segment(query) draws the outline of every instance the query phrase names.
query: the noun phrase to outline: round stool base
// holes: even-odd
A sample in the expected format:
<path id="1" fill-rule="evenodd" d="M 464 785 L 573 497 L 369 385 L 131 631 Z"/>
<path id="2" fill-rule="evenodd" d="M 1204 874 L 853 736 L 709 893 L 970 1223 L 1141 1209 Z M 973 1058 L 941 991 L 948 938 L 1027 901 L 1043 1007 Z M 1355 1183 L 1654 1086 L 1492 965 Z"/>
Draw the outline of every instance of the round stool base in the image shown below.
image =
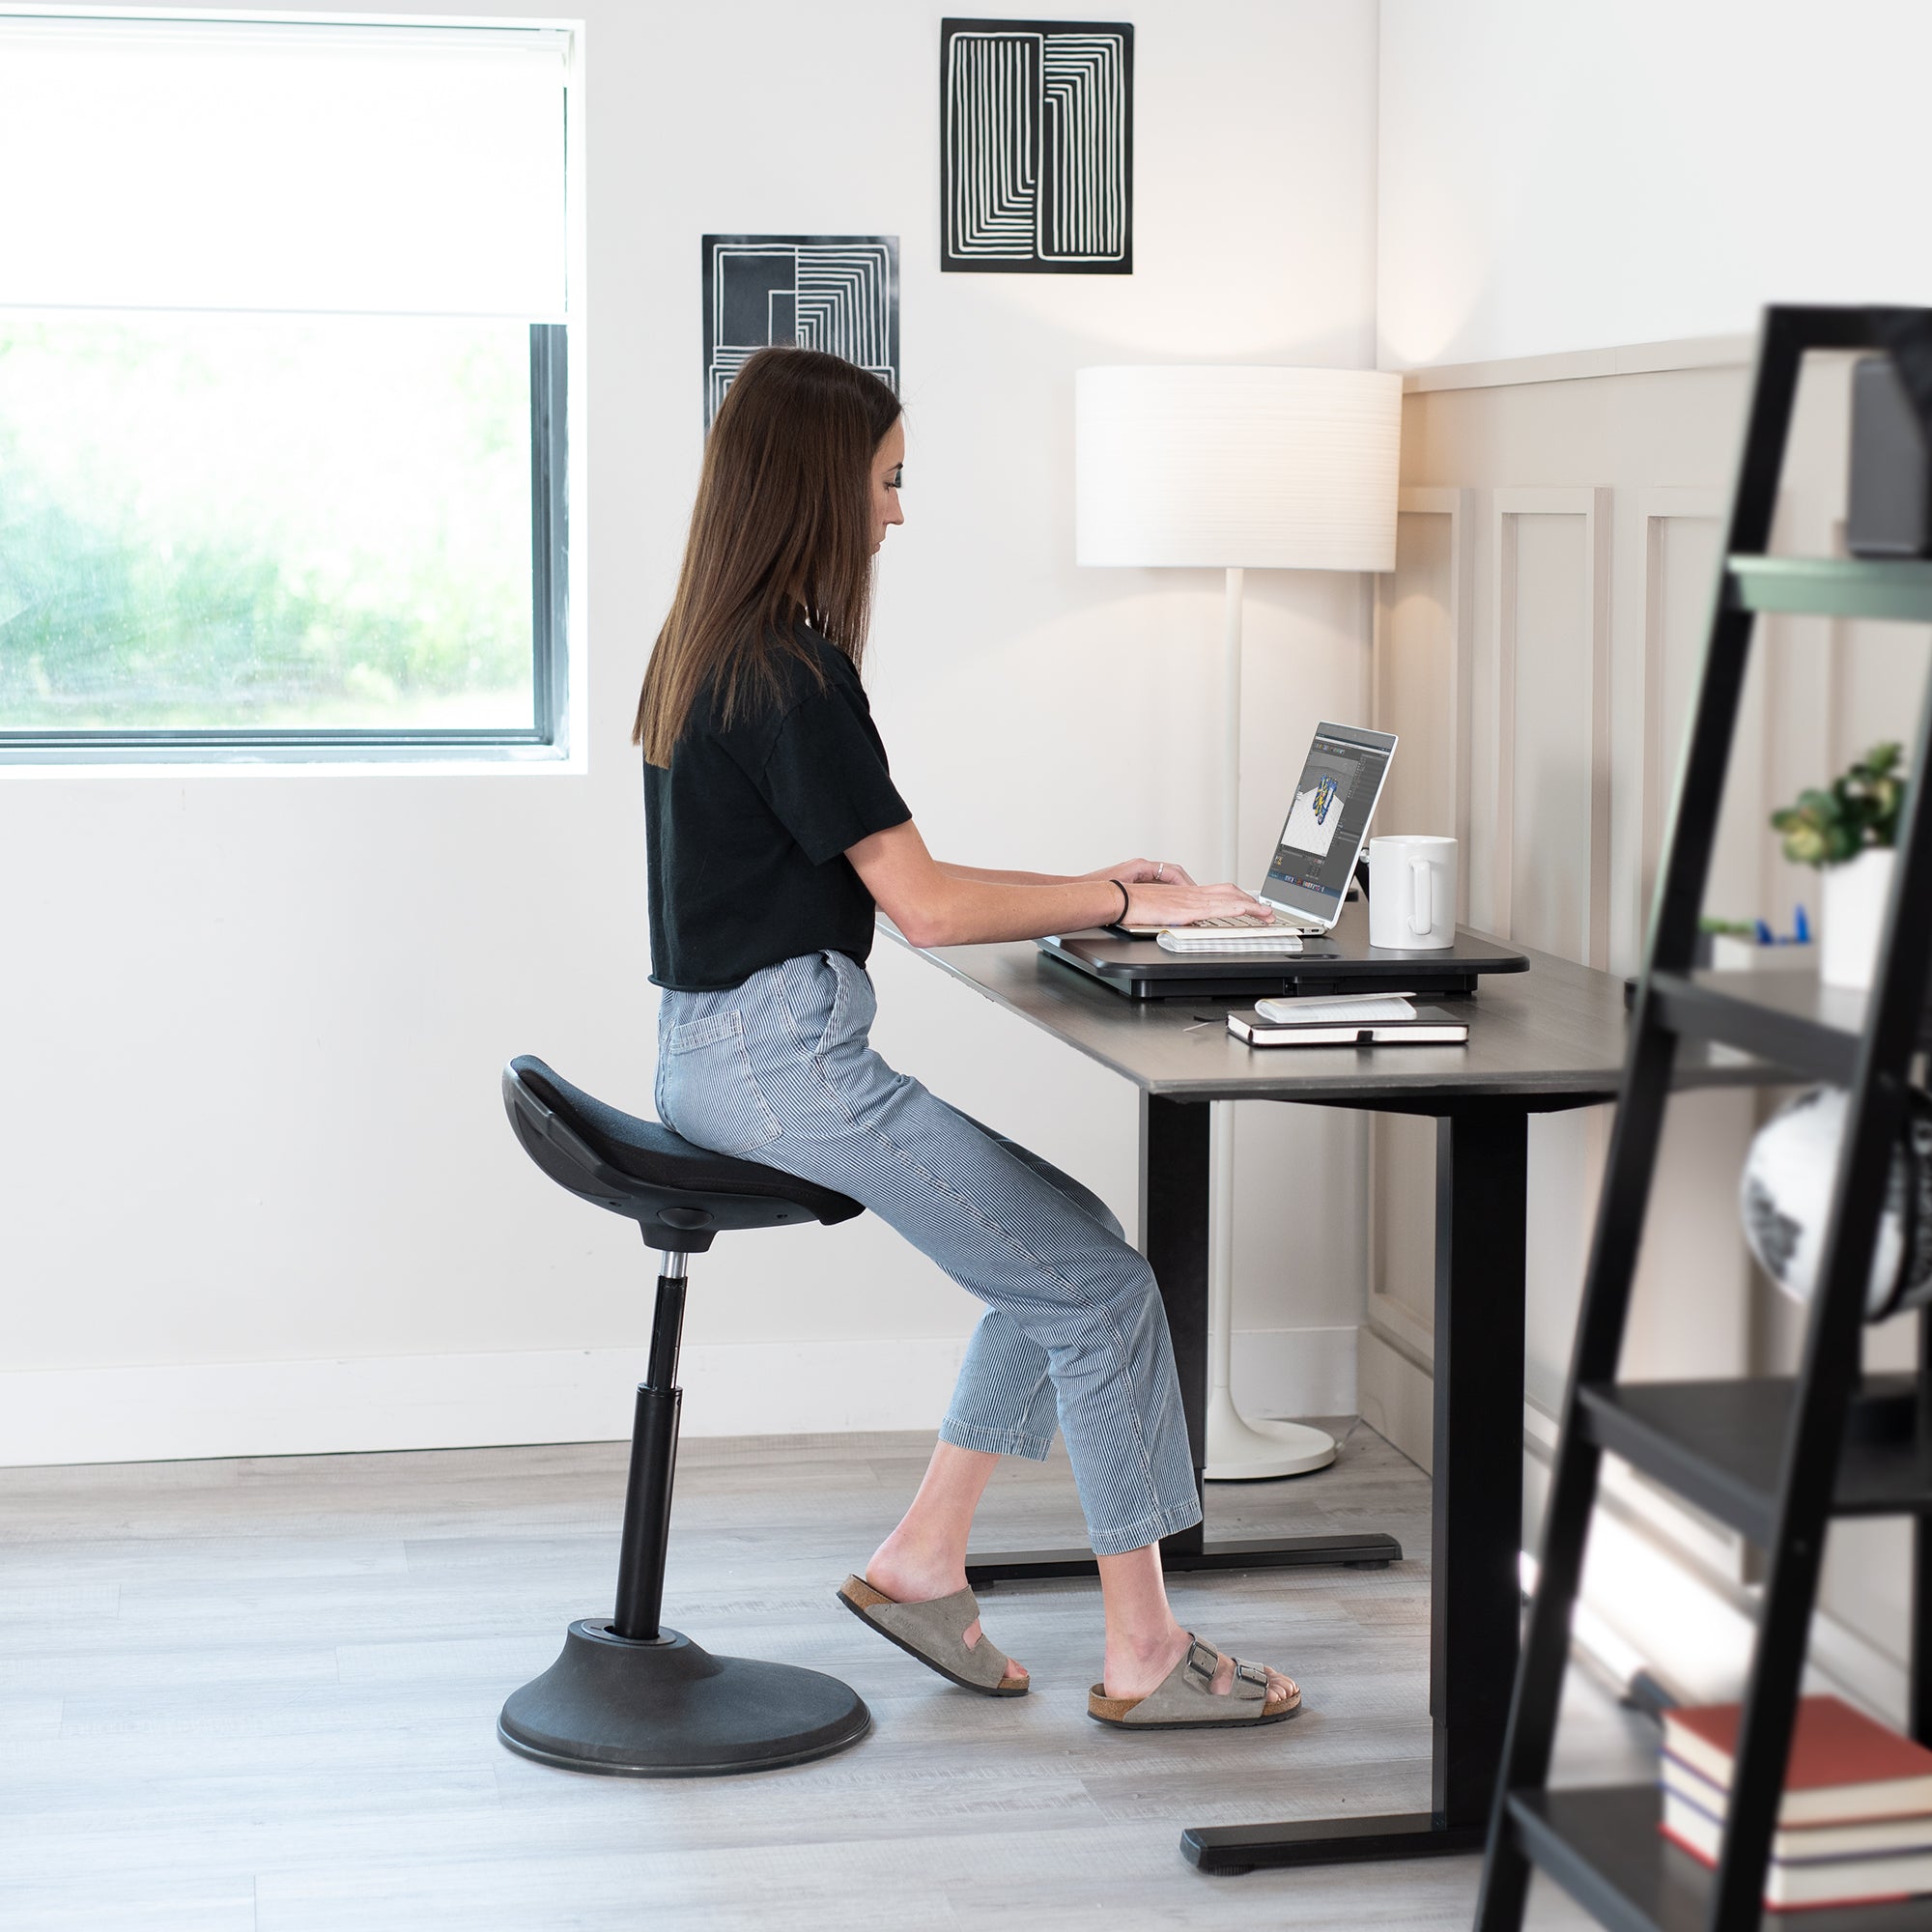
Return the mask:
<path id="1" fill-rule="evenodd" d="M 792 1665 L 713 1655 L 680 1634 L 666 1629 L 654 1642 L 618 1637 L 605 1620 L 581 1620 L 569 1626 L 562 1652 L 551 1668 L 510 1695 L 498 1719 L 497 1736 L 512 1750 L 545 1764 L 585 1773 L 628 1776 L 694 1776 L 733 1775 L 798 1764 L 839 1751 L 863 1738 L 872 1726 L 869 1709 L 848 1686 L 825 1674 Z"/>

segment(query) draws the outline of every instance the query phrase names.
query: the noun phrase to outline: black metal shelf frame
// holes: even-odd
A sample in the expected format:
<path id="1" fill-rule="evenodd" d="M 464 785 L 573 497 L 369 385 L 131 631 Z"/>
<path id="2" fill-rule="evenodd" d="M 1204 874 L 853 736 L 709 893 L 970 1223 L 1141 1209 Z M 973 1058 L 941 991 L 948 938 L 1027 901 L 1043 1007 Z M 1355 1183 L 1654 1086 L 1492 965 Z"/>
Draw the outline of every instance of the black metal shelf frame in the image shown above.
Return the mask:
<path id="1" fill-rule="evenodd" d="M 1656 1785 L 1545 1790 L 1511 1798 L 1510 1820 L 1541 1866 L 1612 1932 L 1690 1932 L 1710 1922 L 1714 1874 L 1689 1854 L 1662 1837 L 1658 1829 L 1662 1804 Z M 1805 1932 L 1924 1932 L 1927 1915 L 1923 1899 L 1883 1904 L 1804 1910 L 1797 1919 Z M 1743 1922 L 1754 1932 L 1790 1932 L 1793 1915 L 1763 1908 Z"/>
<path id="2" fill-rule="evenodd" d="M 1687 1502 L 1766 1548 L 1776 1536 L 1780 1455 L 1798 1401 L 1795 1378 L 1582 1386 L 1577 1422 L 1597 1444 L 1669 1488 Z M 1932 1515 L 1932 1453 L 1917 1430 L 1918 1378 L 1895 1376 L 1866 1378 L 1851 1410 L 1830 1508 L 1832 1517 Z"/>
<path id="3" fill-rule="evenodd" d="M 1736 976 L 1757 981 L 1747 990 L 1732 990 L 1684 974 L 1658 972 L 1651 977 L 1649 989 L 1656 1024 L 1678 1037 L 1722 1043 L 1758 1056 L 1769 1063 L 1767 1078 L 1776 1078 L 1776 1070 L 1840 1086 L 1848 1085 L 1856 1069 L 1860 1037 L 1817 1016 L 1768 1002 L 1761 994 L 1787 988 L 1768 986 L 1765 976 Z M 1814 982 L 1799 975 L 1801 988 L 1810 990 Z"/>
<path id="4" fill-rule="evenodd" d="M 1766 557 L 1801 362 L 1810 350 L 1890 352 L 1932 434 L 1932 310 L 1775 308 L 1767 311 L 1691 731 L 1679 780 L 1591 1251 L 1548 1506 L 1537 1593 L 1516 1680 L 1477 1911 L 1477 1932 L 1518 1932 L 1534 1863 L 1614 1932 L 1754 1932 L 1771 1918 L 1761 1901 L 1828 1525 L 1833 1515 L 1904 1514 L 1916 1518 L 1912 1733 L 1932 1743 L 1932 1322 L 1923 1321 L 1918 1377 L 1861 1384 L 1861 1355 L 1868 1274 L 1932 974 L 1932 689 L 1918 718 L 1877 983 L 1863 1001 L 1828 994 L 1797 979 L 1692 974 L 1693 949 L 1757 613 L 1771 611 L 1932 622 L 1932 565 Z M 1603 1454 L 1613 1453 L 1760 1545 L 1767 1573 L 1720 1856 L 1712 1871 L 1659 1837 L 1657 1794 L 1649 1786 L 1582 1793 L 1548 1788 L 1557 1711 Z M 1799 1375 L 1783 1381 L 1620 1385 L 1615 1381 L 1674 1057 L 1685 1039 L 1728 1043 L 1759 1061 L 1765 1084 L 1820 1079 L 1847 1090 L 1847 1113 Z M 1889 1932 L 1928 1919 L 1923 1902 L 1805 1913 L 1807 1932 Z"/>

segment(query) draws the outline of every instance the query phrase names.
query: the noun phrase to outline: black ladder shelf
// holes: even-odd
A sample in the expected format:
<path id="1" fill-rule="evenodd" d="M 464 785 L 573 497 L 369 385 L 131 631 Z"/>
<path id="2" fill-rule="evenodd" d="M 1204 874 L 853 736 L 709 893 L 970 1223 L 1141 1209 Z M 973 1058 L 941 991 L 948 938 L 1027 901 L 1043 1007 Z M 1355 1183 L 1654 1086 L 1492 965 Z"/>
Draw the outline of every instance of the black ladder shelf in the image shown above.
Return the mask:
<path id="1" fill-rule="evenodd" d="M 1890 350 L 1925 413 L 1919 359 L 1932 365 L 1932 311 L 1780 307 L 1767 311 L 1700 688 L 1678 790 L 1594 1236 L 1549 1496 L 1538 1586 L 1517 1678 L 1477 1910 L 1477 1932 L 1518 1932 L 1532 1868 L 1542 1868 L 1613 1932 L 1749 1932 L 1785 1920 L 1761 1903 L 1829 1519 L 1849 1514 L 1915 1517 L 1912 1732 L 1932 1742 L 1932 1318 L 1923 1319 L 1919 1375 L 1861 1380 L 1865 1287 L 1932 970 L 1932 687 L 1921 706 L 1876 981 L 1869 995 L 1838 994 L 1781 977 L 1692 973 L 1693 948 L 1755 619 L 1761 611 L 1932 621 L 1932 563 L 1773 558 L 1765 554 L 1802 360 L 1807 350 Z M 1848 1089 L 1847 1118 L 1819 1274 L 1796 1378 L 1619 1385 L 1615 1378 L 1677 1041 L 1719 1041 L 1761 1060 L 1767 1084 L 1803 1076 Z M 1548 1783 L 1558 1702 L 1602 1458 L 1607 1450 L 1748 1538 L 1765 1552 L 1765 1579 L 1721 1860 L 1714 1872 L 1661 1837 L 1656 1786 L 1551 1790 Z M 1804 1932 L 1927 1932 L 1932 1900 L 1804 1911 Z"/>

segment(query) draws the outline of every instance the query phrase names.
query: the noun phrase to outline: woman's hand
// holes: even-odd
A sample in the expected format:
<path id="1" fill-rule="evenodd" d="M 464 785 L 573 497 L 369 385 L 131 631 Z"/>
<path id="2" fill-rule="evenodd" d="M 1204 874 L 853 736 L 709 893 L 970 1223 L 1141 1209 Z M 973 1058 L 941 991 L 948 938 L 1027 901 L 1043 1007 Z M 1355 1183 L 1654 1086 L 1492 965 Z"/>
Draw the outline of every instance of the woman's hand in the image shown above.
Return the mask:
<path id="1" fill-rule="evenodd" d="M 1205 885 L 1125 880 L 1129 901 L 1122 923 L 1133 925 L 1185 925 L 1205 919 L 1236 916 L 1252 917 L 1259 923 L 1271 923 L 1273 910 L 1255 897 L 1233 884 Z"/>
<path id="2" fill-rule="evenodd" d="M 1134 858 L 1099 868 L 1080 876 L 1089 879 L 1108 878 L 1121 880 L 1130 886 L 1142 882 L 1161 883 L 1173 885 L 1191 886 L 1195 883 L 1187 871 L 1176 862 Z"/>

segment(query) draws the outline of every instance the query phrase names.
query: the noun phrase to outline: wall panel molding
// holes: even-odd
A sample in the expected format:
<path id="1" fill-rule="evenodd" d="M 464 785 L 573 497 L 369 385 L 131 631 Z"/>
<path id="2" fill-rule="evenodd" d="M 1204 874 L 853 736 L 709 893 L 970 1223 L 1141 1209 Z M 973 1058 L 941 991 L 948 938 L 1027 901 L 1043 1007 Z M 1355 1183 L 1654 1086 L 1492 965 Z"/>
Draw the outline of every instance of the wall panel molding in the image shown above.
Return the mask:
<path id="1" fill-rule="evenodd" d="M 1635 666 L 1639 681 L 1641 817 L 1634 930 L 1647 945 L 1650 912 L 1674 799 L 1677 766 L 1682 748 L 1681 735 L 1667 729 L 1663 716 L 1666 614 L 1664 605 L 1664 527 L 1674 519 L 1722 522 L 1727 504 L 1718 491 L 1674 488 L 1644 490 L 1637 495 L 1637 513 L 1641 530 L 1642 644 Z"/>
<path id="2" fill-rule="evenodd" d="M 1371 724 L 1401 734 L 1390 782 L 1413 799 L 1403 781 L 1422 767 L 1429 772 L 1428 817 L 1390 823 L 1394 830 L 1452 830 L 1460 844 L 1457 920 L 1469 920 L 1471 834 L 1471 702 L 1475 632 L 1477 493 L 1458 486 L 1407 486 L 1398 499 L 1398 568 L 1377 578 L 1370 671 Z M 1366 1315 L 1370 1333 L 1382 1346 L 1362 1354 L 1362 1413 L 1408 1454 L 1415 1455 L 1415 1428 L 1426 1430 L 1426 1399 L 1418 1408 L 1416 1377 L 1433 1358 L 1433 1123 L 1378 1115 L 1367 1122 Z M 1440 553 L 1432 546 L 1420 585 L 1435 611 L 1407 611 L 1400 633 L 1397 618 L 1405 570 L 1418 519 L 1440 519 L 1446 527 Z"/>
<path id="3" fill-rule="evenodd" d="M 1495 387 L 1691 369 L 1750 367 L 1756 347 L 1756 335 L 1747 332 L 1673 339 L 1414 368 L 1404 372 L 1404 394 L 1448 390 Z"/>
<path id="4" fill-rule="evenodd" d="M 1455 486 L 1410 486 L 1399 490 L 1398 516 L 1442 516 L 1448 523 L 1449 580 L 1444 607 L 1446 662 L 1450 694 L 1448 753 L 1454 832 L 1461 850 L 1457 918 L 1468 920 L 1470 815 L 1470 704 L 1474 622 L 1476 492 Z M 1396 573 L 1380 573 L 1375 580 L 1370 677 L 1371 727 L 1390 729 L 1394 707 L 1388 692 L 1390 605 Z"/>
<path id="5" fill-rule="evenodd" d="M 1513 902 L 1517 768 L 1522 748 L 1518 731 L 1519 607 L 1519 526 L 1526 517 L 1576 517 L 1583 523 L 1581 579 L 1577 588 L 1583 619 L 1584 673 L 1575 696 L 1584 708 L 1585 739 L 1589 749 L 1585 851 L 1578 856 L 1586 869 L 1582 959 L 1599 968 L 1607 966 L 1610 808 L 1609 603 L 1613 492 L 1606 487 L 1582 488 L 1498 488 L 1492 493 L 1491 533 L 1491 609 L 1495 629 L 1495 815 L 1492 851 L 1492 919 L 1498 933 L 1513 937 L 1517 909 Z"/>

